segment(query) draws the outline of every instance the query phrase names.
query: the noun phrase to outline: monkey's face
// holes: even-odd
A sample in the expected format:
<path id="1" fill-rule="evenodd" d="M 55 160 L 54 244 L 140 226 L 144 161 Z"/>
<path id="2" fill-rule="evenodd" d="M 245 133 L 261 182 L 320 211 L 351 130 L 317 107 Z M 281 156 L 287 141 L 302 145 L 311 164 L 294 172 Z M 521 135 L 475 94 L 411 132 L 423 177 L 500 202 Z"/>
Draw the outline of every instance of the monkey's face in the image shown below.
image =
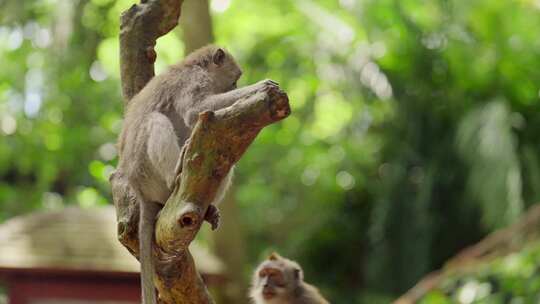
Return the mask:
<path id="1" fill-rule="evenodd" d="M 281 269 L 269 266 L 260 270 L 258 274 L 259 278 L 259 286 L 260 292 L 262 296 L 265 300 L 270 300 L 284 293 L 287 286 L 285 275 Z"/>
<path id="2" fill-rule="evenodd" d="M 242 73 L 240 68 L 234 59 L 229 53 L 219 47 L 215 52 L 213 56 L 211 65 L 209 69 L 213 77 L 215 92 L 213 92 L 218 94 L 233 90 L 237 88 L 237 80 L 241 77 Z"/>
<path id="3" fill-rule="evenodd" d="M 265 261 L 259 266 L 254 276 L 254 281 L 252 294 L 254 298 L 258 298 L 263 300 L 267 303 L 271 303 L 273 300 L 277 300 L 281 298 L 285 298 L 293 292 L 302 281 L 302 273 L 298 264 L 290 260 L 281 257 L 274 253 Z"/>

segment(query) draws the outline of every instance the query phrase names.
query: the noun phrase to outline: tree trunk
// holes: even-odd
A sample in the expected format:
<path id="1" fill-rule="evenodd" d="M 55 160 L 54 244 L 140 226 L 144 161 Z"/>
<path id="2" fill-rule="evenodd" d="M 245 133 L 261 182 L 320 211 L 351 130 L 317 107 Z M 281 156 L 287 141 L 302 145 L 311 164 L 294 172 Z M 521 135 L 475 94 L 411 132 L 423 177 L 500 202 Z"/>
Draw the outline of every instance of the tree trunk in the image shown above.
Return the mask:
<path id="1" fill-rule="evenodd" d="M 291 113 L 287 95 L 278 88 L 273 88 L 237 101 L 233 106 L 213 112 L 208 110 L 200 115 L 182 156 L 181 184 L 176 187 L 160 213 L 156 223 L 155 263 L 156 267 L 155 281 L 158 291 L 160 303 L 178 303 L 201 304 L 214 302 L 196 269 L 188 247 L 198 233 L 208 206 L 213 200 L 220 184 L 231 168 L 240 158 L 262 128 L 286 117 Z M 182 0 L 143 0 L 140 4 L 134 5 L 121 15 L 120 55 L 122 90 L 126 106 L 133 96 L 138 93 L 154 75 L 154 64 L 156 57 L 154 49 L 156 39 L 173 29 L 177 25 Z M 138 240 L 137 229 L 139 214 L 139 207 L 129 186 L 113 176 L 111 182 L 117 211 L 119 240 L 134 256 L 138 256 Z"/>
<path id="2" fill-rule="evenodd" d="M 209 10 L 209 5 L 208 0 L 184 0 L 182 17 L 180 21 L 180 27 L 182 30 L 183 39 L 185 46 L 185 53 L 188 54 L 197 49 L 213 42 L 214 40 L 212 25 L 212 21 Z"/>

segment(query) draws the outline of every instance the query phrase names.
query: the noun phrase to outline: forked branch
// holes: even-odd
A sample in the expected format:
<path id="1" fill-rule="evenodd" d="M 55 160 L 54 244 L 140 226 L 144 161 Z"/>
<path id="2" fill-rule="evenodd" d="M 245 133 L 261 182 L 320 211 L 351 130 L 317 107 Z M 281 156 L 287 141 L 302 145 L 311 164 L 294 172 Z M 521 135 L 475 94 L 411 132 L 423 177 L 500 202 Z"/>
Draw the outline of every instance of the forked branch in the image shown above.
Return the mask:
<path id="1" fill-rule="evenodd" d="M 155 263 L 156 267 L 155 282 L 158 289 L 160 303 L 179 303 L 200 304 L 213 302 L 196 268 L 188 247 L 198 232 L 203 221 L 205 212 L 215 196 L 222 179 L 227 175 L 230 169 L 240 158 L 262 128 L 286 117 L 291 113 L 287 95 L 275 86 L 265 91 L 259 91 L 248 97 L 237 101 L 233 106 L 214 112 L 206 112 L 201 114 L 184 151 L 180 182 L 162 210 L 156 224 Z M 154 49 L 157 38 L 167 33 L 177 25 L 182 0 L 143 0 L 140 4 L 134 5 L 121 15 L 120 55 L 122 90 L 126 107 L 131 98 L 139 92 L 154 75 L 154 64 L 156 57 Z M 139 209 L 132 190 L 119 179 L 113 184 L 113 192 L 123 193 L 124 197 L 114 198 L 117 211 L 119 241 L 137 258 L 139 251 L 138 229 Z M 115 187 L 126 188 L 126 191 L 115 191 Z"/>
<path id="2" fill-rule="evenodd" d="M 193 265 L 193 261 L 188 249 L 204 221 L 204 214 L 215 196 L 223 178 L 227 176 L 230 169 L 240 158 L 262 128 L 289 116 L 290 110 L 287 95 L 276 87 L 266 92 L 259 92 L 247 98 L 238 101 L 232 106 L 215 112 L 206 112 L 201 114 L 191 136 L 185 152 L 179 187 L 173 193 L 163 208 L 156 224 L 157 262 L 157 284 L 160 298 L 167 303 L 213 303 L 207 296 L 207 291 Z"/>

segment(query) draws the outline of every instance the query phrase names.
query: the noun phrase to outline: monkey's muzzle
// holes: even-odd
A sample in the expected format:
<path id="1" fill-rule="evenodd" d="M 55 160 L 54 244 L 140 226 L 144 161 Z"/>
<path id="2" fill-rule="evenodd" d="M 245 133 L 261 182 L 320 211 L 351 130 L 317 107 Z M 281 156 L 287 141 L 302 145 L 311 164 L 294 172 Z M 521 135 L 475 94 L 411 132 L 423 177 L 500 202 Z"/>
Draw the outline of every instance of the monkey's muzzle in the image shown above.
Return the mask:
<path id="1" fill-rule="evenodd" d="M 273 288 L 269 286 L 264 286 L 262 291 L 262 295 L 265 300 L 269 300 L 276 296 L 277 293 L 274 288 Z"/>

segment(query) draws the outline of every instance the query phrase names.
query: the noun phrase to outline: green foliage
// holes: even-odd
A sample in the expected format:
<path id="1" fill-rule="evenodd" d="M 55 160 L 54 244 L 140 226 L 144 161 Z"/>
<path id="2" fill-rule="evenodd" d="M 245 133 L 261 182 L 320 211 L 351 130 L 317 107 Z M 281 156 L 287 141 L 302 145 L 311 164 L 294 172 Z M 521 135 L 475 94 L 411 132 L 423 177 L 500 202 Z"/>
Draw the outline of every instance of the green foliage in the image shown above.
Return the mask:
<path id="1" fill-rule="evenodd" d="M 540 116 L 536 115 L 540 79 L 539 52 L 540 11 L 536 1 L 466 1 L 331 0 L 265 1 L 216 0 L 212 2 L 216 42 L 229 48 L 244 68 L 243 85 L 265 78 L 275 79 L 290 94 L 293 116 L 262 131 L 240 162 L 235 183 L 250 259 L 246 274 L 270 247 L 304 264 L 307 280 L 320 286 L 333 303 L 385 303 L 414 284 L 425 273 L 436 268 L 459 249 L 474 242 L 492 230 L 512 222 L 525 209 L 540 198 L 540 167 L 539 152 Z M 11 1 L 0 3 L 0 140 L 0 220 L 32 210 L 78 204 L 85 207 L 110 202 L 108 178 L 116 162 L 115 140 L 121 125 L 122 108 L 118 70 L 118 15 L 134 2 L 127 0 L 94 0 L 72 1 L 51 0 L 43 1 Z M 182 42 L 174 32 L 158 40 L 157 72 L 184 56 Z M 444 291 L 429 294 L 430 303 L 449 303 Z M 508 283 L 500 283 L 516 293 L 529 289 Z"/>
<path id="2" fill-rule="evenodd" d="M 67 203 L 77 203 L 83 206 L 106 203 L 108 190 L 107 174 L 112 171 L 115 152 L 110 145 L 117 132 L 121 117 L 121 108 L 117 81 L 109 78 L 95 57 L 96 48 L 102 38 L 102 33 L 89 30 L 83 24 L 85 19 L 77 18 L 92 5 L 84 1 L 79 3 L 48 1 L 24 7 L 29 19 L 18 20 L 0 28 L 5 42 L 0 48 L 0 60 L 3 68 L 0 72 L 0 102 L 2 142 L 0 153 L 0 173 L 2 177 L 0 200 L 2 206 L 1 219 L 37 208 L 58 208 Z M 103 13 L 110 8 L 102 7 L 94 10 Z"/>
<path id="3" fill-rule="evenodd" d="M 537 271 L 540 266 L 540 245 L 537 243 L 530 246 L 524 250 L 495 260 L 483 265 L 477 269 L 472 269 L 463 274 L 455 274 L 448 277 L 440 285 L 440 286 L 423 297 L 420 303 L 425 304 L 452 303 L 491 303 L 495 304 L 500 303 L 537 303 L 540 299 L 540 273 Z"/>

